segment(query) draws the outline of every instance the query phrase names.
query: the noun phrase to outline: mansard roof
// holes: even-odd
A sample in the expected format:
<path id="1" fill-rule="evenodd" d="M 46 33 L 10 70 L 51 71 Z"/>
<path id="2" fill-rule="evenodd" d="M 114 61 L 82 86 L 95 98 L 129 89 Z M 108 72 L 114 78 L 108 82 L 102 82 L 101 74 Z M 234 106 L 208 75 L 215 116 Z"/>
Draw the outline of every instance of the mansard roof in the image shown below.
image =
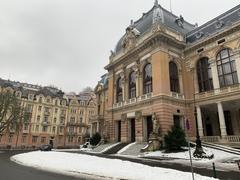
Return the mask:
<path id="1" fill-rule="evenodd" d="M 186 40 L 188 44 L 196 42 L 205 38 L 213 35 L 220 32 L 229 27 L 230 27 L 238 22 L 240 22 L 240 5 L 237 6 L 222 14 L 213 19 L 199 27 L 191 31 L 186 34 Z"/>
<path id="2" fill-rule="evenodd" d="M 195 25 L 191 24 L 184 20 L 182 16 L 179 17 L 170 12 L 162 7 L 162 6 L 158 4 L 158 1 L 155 1 L 155 3 L 151 10 L 146 13 L 143 13 L 142 17 L 138 20 L 135 22 L 132 21 L 130 26 L 134 27 L 134 28 L 139 34 L 138 38 L 139 37 L 141 37 L 146 32 L 151 30 L 153 25 L 158 20 L 160 24 L 169 28 L 184 35 L 189 32 L 195 28 Z M 121 51 L 122 47 L 122 42 L 124 38 L 124 35 L 119 41 L 116 46 L 115 48 L 115 52 Z"/>

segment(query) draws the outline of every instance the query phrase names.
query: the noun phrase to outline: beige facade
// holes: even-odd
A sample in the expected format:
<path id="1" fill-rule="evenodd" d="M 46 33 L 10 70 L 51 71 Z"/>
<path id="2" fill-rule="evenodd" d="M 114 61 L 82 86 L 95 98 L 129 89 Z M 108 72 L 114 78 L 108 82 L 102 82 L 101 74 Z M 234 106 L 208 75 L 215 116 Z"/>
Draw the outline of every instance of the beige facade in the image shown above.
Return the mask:
<path id="1" fill-rule="evenodd" d="M 95 113 L 95 95 L 91 92 L 87 92 L 71 95 L 65 94 L 57 89 L 49 87 L 43 87 L 26 84 L 20 86 L 13 82 L 7 84 L 3 82 L 3 88 L 8 88 L 20 98 L 22 103 L 22 106 L 27 107 L 27 111 L 32 115 L 29 123 L 24 125 L 22 131 L 20 132 L 17 141 L 17 134 L 14 130 L 8 131 L 0 136 L 0 148 L 33 148 L 38 147 L 43 144 L 49 144 L 50 141 L 53 141 L 54 147 L 76 147 L 83 143 L 88 135 L 89 124 L 89 120 Z"/>
<path id="2" fill-rule="evenodd" d="M 222 15 L 208 22 L 201 27 L 197 27 L 185 21 L 181 16 L 177 17 L 160 6 L 156 1 L 154 7 L 148 12 L 143 14 L 141 18 L 127 27 L 125 35 L 121 38 L 110 57 L 109 64 L 104 68 L 108 71 L 107 78 L 108 83 L 104 90 L 97 90 L 102 86 L 99 82 L 95 90 L 97 94 L 108 94 L 104 99 L 97 99 L 97 104 L 105 103 L 105 109 L 103 121 L 104 127 L 101 131 L 107 134 L 109 141 L 131 142 L 135 141 L 140 142 L 148 140 L 149 136 L 153 129 L 152 115 L 155 115 L 158 121 L 160 126 L 158 130 L 161 138 L 170 130 L 172 126 L 177 124 L 181 126 L 189 137 L 194 137 L 196 134 L 196 124 L 194 110 L 196 108 L 196 116 L 198 128 L 198 132 L 202 139 L 209 142 L 227 143 L 235 145 L 239 145 L 240 139 L 240 103 L 239 105 L 240 93 L 239 85 L 240 77 L 240 21 L 235 19 L 235 16 L 239 16 L 240 6 L 236 7 Z M 185 124 L 188 120 L 191 129 L 185 129 Z M 97 113 L 100 115 L 104 112 Z"/>

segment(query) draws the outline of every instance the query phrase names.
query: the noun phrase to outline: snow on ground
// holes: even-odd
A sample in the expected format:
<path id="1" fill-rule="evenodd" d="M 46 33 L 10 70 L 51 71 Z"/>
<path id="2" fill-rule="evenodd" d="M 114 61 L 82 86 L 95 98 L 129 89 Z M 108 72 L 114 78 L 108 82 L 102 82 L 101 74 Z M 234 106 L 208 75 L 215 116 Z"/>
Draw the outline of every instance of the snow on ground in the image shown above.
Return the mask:
<path id="1" fill-rule="evenodd" d="M 239 171 L 238 167 L 235 161 L 240 160 L 240 156 L 235 154 L 229 153 L 223 151 L 210 148 L 204 148 L 204 151 L 209 155 L 213 153 L 215 158 L 211 159 L 201 159 L 195 158 L 192 156 L 193 158 L 193 166 L 196 167 L 200 167 L 205 168 L 212 169 L 212 164 L 214 161 L 217 170 L 226 171 Z M 156 152 L 146 153 L 143 156 L 145 157 L 162 158 L 177 158 L 172 160 L 168 160 L 168 162 L 178 163 L 191 166 L 190 165 L 190 160 L 189 151 L 187 151 L 176 153 L 164 153 L 164 151 L 154 151 Z M 193 155 L 193 153 L 195 149 L 191 147 L 191 152 Z"/>
<path id="2" fill-rule="evenodd" d="M 127 150 L 128 148 L 137 143 L 135 142 L 133 143 L 131 143 L 126 146 L 117 152 L 117 154 L 120 154 Z"/>
<path id="3" fill-rule="evenodd" d="M 201 159 L 195 158 L 193 157 L 193 153 L 195 149 L 196 148 L 191 148 L 191 152 L 193 160 L 195 160 L 199 162 L 204 162 L 215 161 L 219 161 L 219 162 L 234 158 L 239 158 L 240 160 L 240 156 L 230 153 L 229 153 L 222 151 L 211 148 L 203 148 L 204 152 L 208 155 L 214 154 L 214 158 L 210 160 L 208 159 Z M 186 149 L 186 151 L 175 153 L 164 153 L 164 151 L 158 151 L 147 153 L 146 153 L 142 156 L 149 157 L 166 157 L 171 158 L 186 159 L 190 160 L 190 157 L 188 149 Z"/>
<path id="4" fill-rule="evenodd" d="M 178 171 L 176 170 L 161 168 L 144 165 L 127 161 L 124 161 L 116 159 L 109 159 L 103 158 L 87 155 L 70 153 L 60 152 L 46 152 L 37 151 L 33 152 L 25 153 L 12 156 L 10 159 L 20 164 L 37 168 L 54 172 L 77 176 L 81 176 L 84 174 L 90 174 L 94 175 L 98 177 L 102 177 L 120 179 L 143 180 L 159 180 L 160 176 L 162 178 L 160 179 L 176 180 L 176 176 L 180 180 L 188 180 L 192 179 L 191 173 Z M 195 174 L 195 178 L 198 180 L 209 180 L 214 178 L 202 176 Z"/>

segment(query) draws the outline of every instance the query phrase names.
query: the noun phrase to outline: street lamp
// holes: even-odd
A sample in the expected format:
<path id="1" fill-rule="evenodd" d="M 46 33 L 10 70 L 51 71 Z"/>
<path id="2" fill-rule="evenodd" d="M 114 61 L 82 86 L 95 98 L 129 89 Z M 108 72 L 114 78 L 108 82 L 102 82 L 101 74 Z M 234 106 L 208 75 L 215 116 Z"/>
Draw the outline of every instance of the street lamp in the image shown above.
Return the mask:
<path id="1" fill-rule="evenodd" d="M 203 158 L 206 154 L 203 150 L 200 137 L 199 134 L 198 127 L 197 112 L 196 106 L 195 93 L 195 68 L 193 68 L 193 95 L 194 111 L 194 115 L 196 126 L 196 138 L 195 142 L 196 144 L 196 148 L 193 154 L 193 156 L 199 158 Z"/>

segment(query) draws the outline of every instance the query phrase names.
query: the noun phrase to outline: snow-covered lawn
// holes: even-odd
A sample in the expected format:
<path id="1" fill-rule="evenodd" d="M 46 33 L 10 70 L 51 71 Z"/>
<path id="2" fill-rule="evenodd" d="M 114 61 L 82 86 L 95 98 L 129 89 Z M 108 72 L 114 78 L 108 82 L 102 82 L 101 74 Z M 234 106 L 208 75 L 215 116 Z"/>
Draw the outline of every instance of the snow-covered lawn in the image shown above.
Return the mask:
<path id="1" fill-rule="evenodd" d="M 127 161 L 124 161 L 116 159 L 110 159 L 102 158 L 94 156 L 79 154 L 60 152 L 44 152 L 36 151 L 27 153 L 19 154 L 11 157 L 11 161 L 12 160 L 20 164 L 37 168 L 54 172 L 77 176 L 81 176 L 84 174 L 91 174 L 100 177 L 112 178 L 121 179 L 144 180 L 159 180 L 160 177 L 162 179 L 175 180 L 178 178 L 178 180 L 189 180 L 192 178 L 191 173 L 178 171 L 170 169 L 161 168 L 144 165 Z M 209 180 L 214 178 L 206 177 L 195 174 L 196 180 Z"/>
<path id="2" fill-rule="evenodd" d="M 205 153 L 208 155 L 214 154 L 214 158 L 210 160 L 208 159 L 202 159 L 194 158 L 193 155 L 195 148 L 191 148 L 191 152 L 193 160 L 195 160 L 199 162 L 203 162 L 216 161 L 220 162 L 223 161 L 233 158 L 239 158 L 240 160 L 240 156 L 229 153 L 222 151 L 210 148 L 203 148 Z M 149 157 L 165 157 L 172 158 L 185 159 L 189 160 L 190 158 L 189 152 L 187 148 L 186 147 L 186 151 L 174 153 L 164 153 L 164 151 L 158 151 L 147 153 L 146 153 L 142 156 Z"/>
<path id="3" fill-rule="evenodd" d="M 215 162 L 215 165 L 218 170 L 227 171 L 232 170 L 239 171 L 238 168 L 237 163 L 236 165 L 235 160 L 240 160 L 240 156 L 235 154 L 229 153 L 223 151 L 210 148 L 203 148 L 204 150 L 207 154 L 208 155 L 214 154 L 214 158 L 212 159 L 202 159 L 194 158 L 193 155 L 195 148 L 191 148 L 191 150 L 193 161 L 193 166 L 200 167 L 202 167 L 212 169 L 212 163 Z M 167 161 L 170 162 L 171 162 L 183 164 L 189 164 L 190 166 L 189 161 L 190 157 L 189 155 L 189 151 L 180 152 L 176 153 L 164 153 L 164 151 L 156 151 L 154 152 L 146 153 L 140 156 L 149 157 L 160 158 L 164 157 L 171 158 L 175 158 L 177 159 L 169 160 Z"/>

